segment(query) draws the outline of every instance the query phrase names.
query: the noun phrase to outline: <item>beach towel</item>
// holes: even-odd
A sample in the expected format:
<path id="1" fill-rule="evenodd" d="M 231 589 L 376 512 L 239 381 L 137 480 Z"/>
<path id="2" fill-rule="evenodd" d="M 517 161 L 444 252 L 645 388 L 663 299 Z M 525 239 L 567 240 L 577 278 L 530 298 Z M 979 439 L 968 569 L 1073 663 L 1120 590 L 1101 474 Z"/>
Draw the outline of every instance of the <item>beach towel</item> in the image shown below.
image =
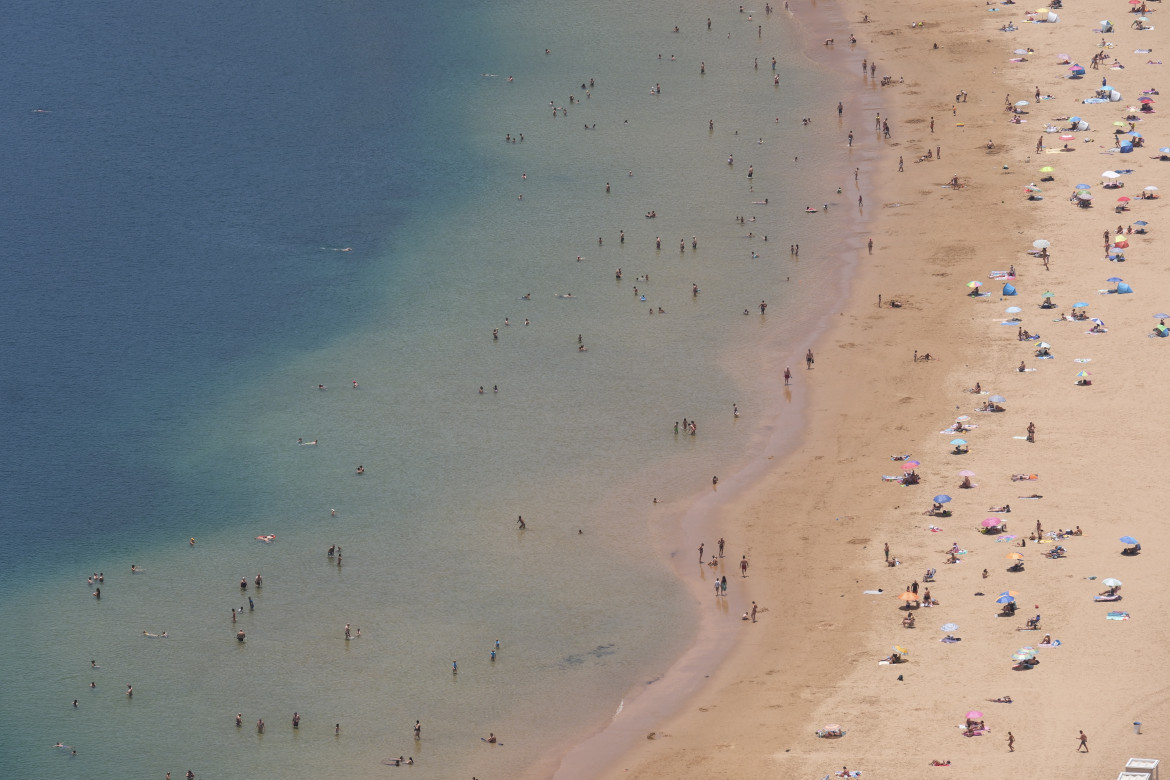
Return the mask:
<path id="1" fill-rule="evenodd" d="M 1072 361 L 1078 363 L 1086 363 L 1091 362 L 1091 358 L 1077 358 Z"/>
<path id="2" fill-rule="evenodd" d="M 1131 618 L 1128 612 L 1117 611 L 1115 612 L 1109 612 L 1106 616 L 1108 620 L 1127 620 Z"/>
<path id="3" fill-rule="evenodd" d="M 1039 355 L 1035 358 L 1039 360 L 1049 359 L 1053 359 L 1055 357 L 1052 355 Z"/>
<path id="4" fill-rule="evenodd" d="M 1041 643 L 1036 646 L 1040 647 L 1053 648 L 1060 647 L 1062 644 L 1061 640 L 1054 640 L 1050 643 Z"/>
<path id="5" fill-rule="evenodd" d="M 1018 537 L 1015 535 L 1004 535 L 997 537 L 996 542 L 1009 542 L 1014 540 Z"/>
<path id="6" fill-rule="evenodd" d="M 903 478 L 900 476 L 882 475 L 881 480 L 887 482 L 897 482 Z"/>
<path id="7" fill-rule="evenodd" d="M 879 589 L 875 590 L 867 590 L 863 591 L 864 594 L 868 594 L 873 595 L 884 593 L 882 589 Z"/>
<path id="8" fill-rule="evenodd" d="M 1102 595 L 1095 596 L 1094 599 L 1095 602 L 1110 602 L 1122 600 L 1120 594 L 1115 594 L 1110 596 Z"/>
<path id="9" fill-rule="evenodd" d="M 951 637 L 947 637 L 940 640 L 940 642 L 945 643 L 951 643 L 960 642 L 962 638 Z"/>

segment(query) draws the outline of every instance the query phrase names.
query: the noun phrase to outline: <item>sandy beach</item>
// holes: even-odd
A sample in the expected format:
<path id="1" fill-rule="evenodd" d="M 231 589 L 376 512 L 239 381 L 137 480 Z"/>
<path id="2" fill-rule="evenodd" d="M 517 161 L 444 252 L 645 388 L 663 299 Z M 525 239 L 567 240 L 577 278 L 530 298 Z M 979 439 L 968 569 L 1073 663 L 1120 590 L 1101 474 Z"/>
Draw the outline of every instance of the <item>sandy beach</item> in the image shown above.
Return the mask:
<path id="1" fill-rule="evenodd" d="M 720 567 L 737 585 L 720 611 L 718 634 L 735 647 L 677 715 L 659 719 L 605 777 L 824 777 L 846 767 L 864 777 L 988 777 L 1040 771 L 1061 776 L 1115 776 L 1132 756 L 1163 758 L 1168 706 L 1160 677 L 1167 627 L 1155 616 L 1164 579 L 1157 564 L 1168 535 L 1156 509 L 1162 464 L 1159 418 L 1147 412 L 1167 378 L 1164 341 L 1152 331 L 1170 304 L 1170 274 L 1153 260 L 1165 207 L 1144 188 L 1167 186 L 1158 148 L 1170 143 L 1164 114 L 1140 111 L 1139 100 L 1161 85 L 1159 8 L 1147 10 L 1151 30 L 1136 30 L 1134 7 L 1118 0 L 1100 8 L 1060 8 L 1055 23 L 1033 23 L 1020 5 L 938 7 L 898 0 L 876 7 L 847 2 L 833 51 L 861 78 L 863 56 L 878 63 L 865 78 L 871 105 L 845 107 L 845 122 L 872 134 L 875 110 L 890 125 L 876 170 L 861 170 L 873 241 L 831 330 L 814 346 L 815 365 L 792 367 L 809 400 L 807 430 L 799 448 L 718 513 L 717 533 L 752 552 L 746 579 L 731 558 Z M 712 532 L 683 527 L 673 547 L 687 557 Z M 1146 141 L 1125 155 L 1117 148 L 1131 120 Z M 882 480 L 904 474 L 899 454 L 915 459 L 918 485 Z M 1095 603 L 1107 577 L 1123 581 L 1118 602 Z M 818 6 L 801 2 L 790 6 L 797 19 L 815 29 Z M 1122 100 L 1089 104 L 1105 78 Z M 1016 296 L 1006 298 L 996 272 L 1014 268 Z M 1000 593 L 1016 592 L 1017 614 L 1001 617 Z M 983 521 L 994 516 L 1007 525 L 1004 534 L 981 534 Z M 1094 321 L 1068 318 L 1076 302 L 1108 332 L 1093 332 Z M 967 737 L 966 714 L 974 710 L 987 729 Z M 1090 208 L 1071 202 L 1077 184 L 1089 184 Z M 880 664 L 896 645 L 908 651 L 897 668 Z M 1141 554 L 1123 556 L 1123 535 L 1141 540 Z M 816 731 L 832 723 L 845 731 L 840 738 L 817 738 Z M 1004 412 L 975 411 L 998 394 Z M 947 516 L 931 514 L 934 496 L 943 494 Z M 916 602 L 898 599 L 913 583 L 923 591 Z M 1066 133 L 1073 116 L 1083 117 L 1090 129 Z M 1012 656 L 1025 647 L 1038 664 L 1019 664 Z M 1046 259 L 1029 253 L 1040 239 L 1050 242 Z M 1011 553 L 1023 555 L 1023 571 L 1009 572 Z M 1112 277 L 1132 286 L 1133 294 L 1116 294 Z M 1127 234 L 1137 220 L 1149 223 L 1145 234 Z M 1080 527 L 1083 534 L 1053 538 L 1055 531 Z M 1083 78 L 1069 78 L 1074 62 L 1087 69 Z M 1122 240 L 1123 262 L 1106 257 Z M 756 602 L 757 621 L 739 620 Z M 1036 357 L 1042 339 L 1053 357 Z M 1037 614 L 1040 630 L 1021 630 Z M 965 469 L 975 487 L 960 489 Z M 1020 341 L 1021 328 L 1041 339 Z M 1106 17 L 1116 30 L 1099 32 Z M 1040 308 L 1050 291 L 1054 308 Z"/>

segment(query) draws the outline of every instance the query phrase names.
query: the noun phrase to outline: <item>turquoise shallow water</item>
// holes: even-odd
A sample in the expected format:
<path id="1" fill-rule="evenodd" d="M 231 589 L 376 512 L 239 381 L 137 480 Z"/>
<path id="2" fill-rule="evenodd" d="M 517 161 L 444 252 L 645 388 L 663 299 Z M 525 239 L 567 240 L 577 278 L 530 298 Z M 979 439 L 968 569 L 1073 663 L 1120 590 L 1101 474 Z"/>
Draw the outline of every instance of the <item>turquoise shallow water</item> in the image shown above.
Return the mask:
<path id="1" fill-rule="evenodd" d="M 850 213 L 805 217 L 802 203 L 836 199 L 828 170 L 851 168 L 797 118 L 817 114 L 828 125 L 832 76 L 801 59 L 788 21 L 737 13 L 681 12 L 670 3 L 413 5 L 396 3 L 91 10 L 59 16 L 30 3 L 14 10 L 15 52 L 3 72 L 15 90 L 6 116 L 13 138 L 0 155 L 11 208 L 0 220 L 10 241 L 3 277 L 8 382 L 1 400 L 15 457 L 0 472 L 4 492 L 0 661 L 0 763 L 15 777 L 159 776 L 192 768 L 199 777 L 382 775 L 384 757 L 414 754 L 421 777 L 511 776 L 611 715 L 629 689 L 656 679 L 691 637 L 694 608 L 652 543 L 658 519 L 752 456 L 786 402 L 777 379 L 789 352 L 799 353 L 842 284 L 834 234 L 849 234 Z M 673 422 L 697 418 L 699 436 L 673 436 Z M 86 575 L 104 571 L 101 602 L 90 598 Z M 505 746 L 488 750 L 476 736 L 497 732 Z M 343 546 L 343 567 L 325 557 L 330 543 Z M 78 747 L 75 759 L 50 748 L 57 740 Z M 362 628 L 361 640 L 344 642 L 344 624 Z M 415 718 L 424 721 L 424 741 L 410 739 Z M 804 239 L 799 262 L 782 250 Z M 784 83 L 772 86 L 771 56 Z M 549 100 L 569 114 L 552 119 Z"/>

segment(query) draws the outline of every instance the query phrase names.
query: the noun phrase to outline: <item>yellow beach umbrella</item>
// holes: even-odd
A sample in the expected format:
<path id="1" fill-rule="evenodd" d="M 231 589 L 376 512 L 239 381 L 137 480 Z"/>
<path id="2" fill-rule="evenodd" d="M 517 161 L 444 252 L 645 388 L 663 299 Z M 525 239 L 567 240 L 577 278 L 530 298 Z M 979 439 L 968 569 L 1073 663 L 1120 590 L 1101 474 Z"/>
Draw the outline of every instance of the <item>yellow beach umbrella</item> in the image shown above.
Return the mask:
<path id="1" fill-rule="evenodd" d="M 1009 559 L 1018 560 L 1022 560 L 1024 556 L 1017 552 L 1007 553 L 1006 558 Z"/>

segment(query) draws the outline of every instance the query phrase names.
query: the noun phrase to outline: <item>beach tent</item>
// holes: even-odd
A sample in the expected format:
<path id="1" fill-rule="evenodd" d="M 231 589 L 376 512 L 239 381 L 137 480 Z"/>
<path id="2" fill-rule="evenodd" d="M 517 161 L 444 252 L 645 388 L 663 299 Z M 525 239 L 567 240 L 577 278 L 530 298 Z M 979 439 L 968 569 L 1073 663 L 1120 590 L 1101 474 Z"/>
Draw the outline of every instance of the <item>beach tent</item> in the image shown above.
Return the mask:
<path id="1" fill-rule="evenodd" d="M 1015 287 L 1009 283 L 1005 283 L 1002 290 L 1002 296 L 1014 296 L 1018 294 Z"/>
<path id="2" fill-rule="evenodd" d="M 1133 288 L 1127 283 L 1121 282 L 1117 284 L 1116 293 L 1120 294 L 1124 294 L 1133 293 Z"/>
<path id="3" fill-rule="evenodd" d="M 1054 23 L 1059 22 L 1059 16 L 1053 12 L 1049 12 L 1046 19 L 1047 23 Z"/>
<path id="4" fill-rule="evenodd" d="M 1132 142 L 1126 141 L 1122 141 L 1119 147 L 1119 153 L 1123 154 L 1132 153 L 1134 148 Z"/>
<path id="5" fill-rule="evenodd" d="M 1090 125 L 1087 121 L 1079 120 L 1076 125 L 1076 129 L 1080 131 L 1085 131 L 1090 129 Z"/>
<path id="6" fill-rule="evenodd" d="M 1121 93 L 1115 90 L 1112 90 L 1109 96 L 1109 100 L 1112 102 L 1120 102 L 1122 98 Z"/>

